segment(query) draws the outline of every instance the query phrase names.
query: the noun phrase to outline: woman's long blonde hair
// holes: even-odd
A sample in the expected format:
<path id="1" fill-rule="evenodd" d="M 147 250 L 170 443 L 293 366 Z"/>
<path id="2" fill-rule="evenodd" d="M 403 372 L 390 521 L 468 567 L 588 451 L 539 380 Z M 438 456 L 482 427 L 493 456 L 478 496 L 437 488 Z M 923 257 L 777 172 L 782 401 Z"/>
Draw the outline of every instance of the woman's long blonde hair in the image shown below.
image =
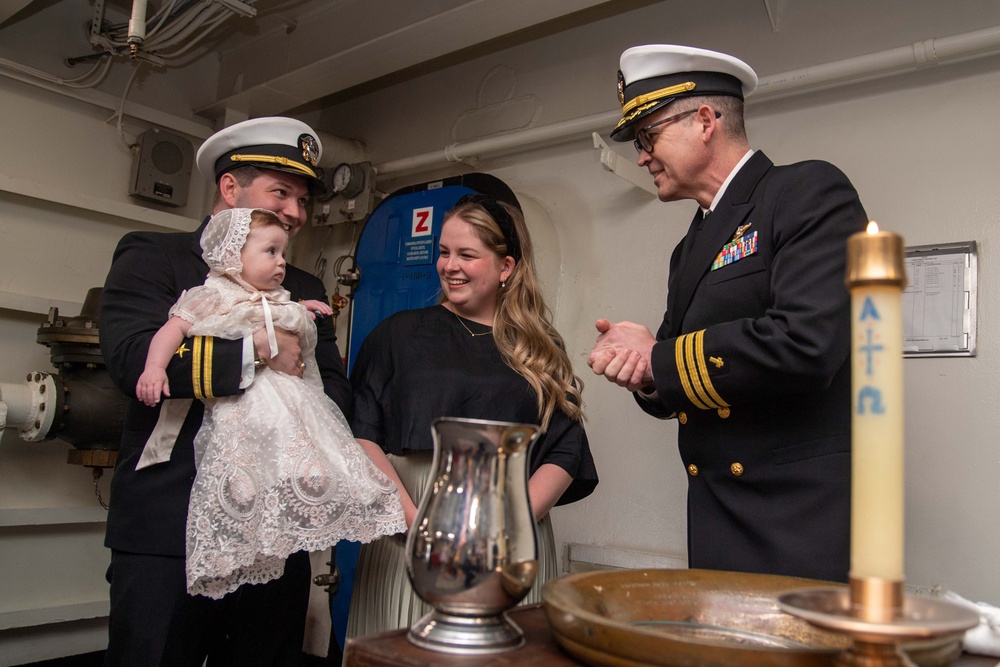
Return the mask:
<path id="1" fill-rule="evenodd" d="M 499 224 L 487 207 L 493 209 L 499 217 L 503 212 L 510 218 L 521 255 L 510 275 L 498 292 L 493 327 L 493 337 L 505 363 L 526 379 L 536 394 L 542 429 L 546 431 L 555 409 L 559 409 L 578 422 L 583 419 L 581 390 L 584 384 L 574 373 L 562 338 L 551 322 L 551 316 L 540 290 L 534 264 L 532 243 L 521 212 L 513 206 L 492 198 L 481 203 L 486 196 L 479 195 L 480 202 L 462 200 L 444 216 L 444 220 L 458 218 L 470 224 L 484 245 L 502 259 L 512 254 Z M 447 302 L 447 297 L 442 294 L 441 303 Z"/>

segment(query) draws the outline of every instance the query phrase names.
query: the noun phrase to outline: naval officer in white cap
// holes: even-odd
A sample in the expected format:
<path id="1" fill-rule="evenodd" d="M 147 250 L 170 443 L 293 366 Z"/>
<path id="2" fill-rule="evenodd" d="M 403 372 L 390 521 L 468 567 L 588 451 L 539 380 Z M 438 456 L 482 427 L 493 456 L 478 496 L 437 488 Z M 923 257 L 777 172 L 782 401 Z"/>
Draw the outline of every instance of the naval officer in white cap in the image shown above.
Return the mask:
<path id="1" fill-rule="evenodd" d="M 191 337 L 177 350 L 167 370 L 173 397 L 151 408 L 134 399 L 136 383 L 144 367 L 149 340 L 168 317 L 168 311 L 184 290 L 203 283 L 208 270 L 201 256 L 200 236 L 205 224 L 190 233 L 132 232 L 121 239 L 103 290 L 100 337 L 102 352 L 113 379 L 131 399 L 124 418 L 124 432 L 113 478 L 105 544 L 113 551 L 109 573 L 111 604 L 106 665 L 202 665 L 207 655 L 211 664 L 252 665 L 292 665 L 300 662 L 310 584 L 310 563 L 305 551 L 288 558 L 283 578 L 263 585 L 246 585 L 219 601 L 185 593 L 185 529 L 188 499 L 195 472 L 193 441 L 203 418 L 203 400 L 236 394 L 253 381 L 255 367 L 269 350 L 265 334 L 239 342 L 209 337 Z M 324 189 L 317 167 L 322 149 L 316 133 L 306 124 L 291 118 L 272 117 L 249 120 L 224 129 L 206 140 L 196 156 L 200 172 L 217 183 L 212 213 L 231 207 L 265 208 L 276 212 L 293 237 L 306 222 L 309 196 Z M 351 411 L 351 394 L 330 319 L 319 319 L 316 355 L 326 392 L 347 415 Z M 167 404 L 179 405 L 187 414 L 178 433 L 156 433 L 175 442 L 169 461 L 136 470 L 136 462 Z M 289 264 L 283 284 L 293 298 L 328 300 L 321 280 Z M 301 376 L 298 337 L 278 330 L 278 355 L 267 360 L 269 367 Z"/>
<path id="2" fill-rule="evenodd" d="M 640 165 L 648 168 L 661 201 L 694 200 L 698 208 L 686 235 L 670 256 L 666 314 L 655 336 L 644 325 L 597 320 L 598 339 L 588 361 L 594 372 L 634 392 L 639 406 L 654 417 L 677 419 L 679 451 L 688 477 L 689 567 L 790 575 L 846 582 L 849 568 L 850 483 L 850 430 L 849 295 L 844 283 L 846 239 L 866 226 L 867 216 L 849 179 L 833 165 L 817 160 L 776 167 L 761 151 L 751 150 L 743 123 L 744 98 L 756 89 L 757 76 L 745 62 L 726 54 L 685 46 L 656 44 L 630 48 L 621 55 L 617 92 L 623 115 L 610 134 L 615 141 L 633 141 Z"/>

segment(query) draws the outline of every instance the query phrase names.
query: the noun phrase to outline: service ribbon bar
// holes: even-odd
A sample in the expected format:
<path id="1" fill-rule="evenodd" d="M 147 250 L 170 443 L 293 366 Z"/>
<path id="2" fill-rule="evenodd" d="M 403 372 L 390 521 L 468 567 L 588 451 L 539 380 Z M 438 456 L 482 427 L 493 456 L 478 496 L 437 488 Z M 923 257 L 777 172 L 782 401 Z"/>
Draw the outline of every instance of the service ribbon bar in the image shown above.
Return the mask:
<path id="1" fill-rule="evenodd" d="M 713 271 L 735 262 L 745 257 L 756 253 L 758 248 L 757 230 L 753 233 L 726 244 L 715 259 L 711 267 L 712 272 Z"/>

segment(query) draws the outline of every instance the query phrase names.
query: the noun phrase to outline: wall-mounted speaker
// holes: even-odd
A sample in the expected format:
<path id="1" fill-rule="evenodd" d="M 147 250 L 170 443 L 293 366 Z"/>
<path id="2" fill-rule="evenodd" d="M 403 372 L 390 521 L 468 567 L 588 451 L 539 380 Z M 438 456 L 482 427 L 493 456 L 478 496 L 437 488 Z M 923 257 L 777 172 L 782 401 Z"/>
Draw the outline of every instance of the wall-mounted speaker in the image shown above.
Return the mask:
<path id="1" fill-rule="evenodd" d="M 190 141 L 177 135 L 154 128 L 141 133 L 138 138 L 138 150 L 133 161 L 129 191 L 129 195 L 169 206 L 184 206 L 187 201 L 194 151 Z"/>

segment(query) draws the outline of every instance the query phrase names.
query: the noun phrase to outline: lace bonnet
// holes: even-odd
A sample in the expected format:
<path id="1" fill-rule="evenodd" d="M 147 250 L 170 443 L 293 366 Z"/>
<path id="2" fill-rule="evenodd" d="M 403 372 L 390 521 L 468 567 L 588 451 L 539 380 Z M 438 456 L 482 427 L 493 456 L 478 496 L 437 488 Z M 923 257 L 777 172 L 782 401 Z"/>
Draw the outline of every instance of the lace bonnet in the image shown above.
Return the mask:
<path id="1" fill-rule="evenodd" d="M 271 216 L 275 216 L 274 212 L 258 208 L 236 208 L 222 210 L 211 217 L 202 234 L 200 242 L 203 252 L 203 257 L 213 275 L 227 275 L 237 277 L 242 271 L 241 251 L 249 233 L 252 214 L 258 212 Z"/>

